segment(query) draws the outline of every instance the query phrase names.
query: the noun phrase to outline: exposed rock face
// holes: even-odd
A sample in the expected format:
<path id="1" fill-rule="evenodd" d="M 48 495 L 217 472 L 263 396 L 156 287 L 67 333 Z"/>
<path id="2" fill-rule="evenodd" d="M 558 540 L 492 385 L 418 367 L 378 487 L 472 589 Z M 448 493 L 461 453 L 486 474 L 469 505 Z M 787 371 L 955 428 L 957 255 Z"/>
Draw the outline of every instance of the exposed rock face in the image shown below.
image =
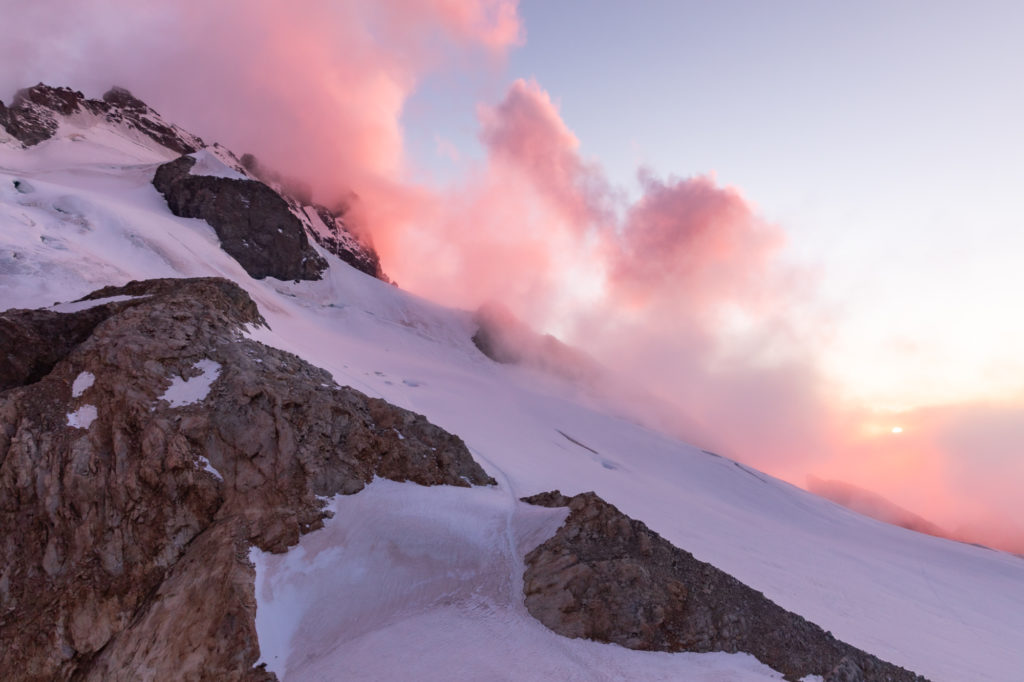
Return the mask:
<path id="1" fill-rule="evenodd" d="M 591 492 L 567 498 L 556 491 L 523 499 L 527 502 L 550 507 L 569 506 L 570 514 L 556 535 L 526 555 L 525 585 L 526 605 L 531 614 L 554 631 L 569 637 L 586 638 L 641 650 L 747 652 L 793 681 L 819 674 L 828 682 L 921 682 L 924 678 L 835 639 L 830 633 L 779 606 L 736 579 L 667 542 L 640 522 L 632 519 Z"/>
<path id="2" fill-rule="evenodd" d="M 190 174 L 195 158 L 183 156 L 158 168 L 153 179 L 154 186 L 164 195 L 171 210 L 177 216 L 203 219 L 215 229 L 224 250 L 238 261 L 252 277 L 259 279 L 269 276 L 284 280 L 318 280 L 327 264 L 309 244 L 302 224 L 279 194 L 261 182 Z"/>
<path id="3" fill-rule="evenodd" d="M 251 544 L 278 553 L 324 522 L 322 495 L 357 492 L 376 475 L 421 483 L 463 486 L 494 483 L 472 459 L 461 441 L 417 415 L 334 384 L 329 374 L 289 354 L 244 338 L 241 325 L 262 323 L 256 306 L 237 285 L 218 279 L 145 281 L 99 291 L 87 298 L 126 295 L 136 297 L 65 315 L 43 311 L 8 311 L 0 316 L 4 344 L 0 368 L 7 389 L 0 392 L 0 671 L 18 671 L 21 680 L 110 680 L 161 679 L 271 680 L 275 676 L 253 665 L 259 657 L 254 622 L 253 568 L 246 557 Z M 66 342 L 32 346 L 40 356 L 5 345 L 40 338 L 59 328 L 71 329 Z"/>
<path id="4" fill-rule="evenodd" d="M 102 102 L 107 105 L 104 109 L 107 120 L 119 123 L 142 133 L 164 147 L 180 154 L 192 153 L 205 146 L 202 140 L 176 126 L 167 123 L 152 109 L 125 89 L 115 86 L 102 95 Z"/>
<path id="5" fill-rule="evenodd" d="M 18 92 L 9 108 L 0 104 L 0 126 L 26 146 L 32 146 L 51 138 L 59 127 L 60 118 L 80 113 L 90 113 L 139 132 L 172 151 L 182 154 L 191 153 L 204 146 L 201 139 L 177 127 L 167 123 L 156 112 L 123 88 L 115 87 L 103 95 L 102 101 L 86 99 L 82 93 L 65 87 L 54 88 L 41 83 Z"/>
<path id="6" fill-rule="evenodd" d="M 387 282 L 391 282 L 381 268 L 379 257 L 365 235 L 359 236 L 351 229 L 343 217 L 347 210 L 347 205 L 341 203 L 336 210 L 313 202 L 311 187 L 294 178 L 287 178 L 264 165 L 252 153 L 245 153 L 239 159 L 239 163 L 246 173 L 270 186 L 286 200 L 309 234 L 319 245 L 349 265 L 367 274 Z"/>
<path id="7" fill-rule="evenodd" d="M 26 146 L 32 146 L 52 137 L 58 128 L 56 112 L 51 108 L 33 101 L 38 98 L 45 86 L 41 84 L 30 89 L 18 91 L 10 107 L 0 108 L 0 123 L 8 133 L 20 141 Z M 65 88 L 55 89 L 47 89 L 58 101 L 62 101 L 70 93 L 72 97 L 76 95 L 82 100 L 81 94 Z"/>
<path id="8" fill-rule="evenodd" d="M 91 334 L 97 324 L 108 317 L 111 311 L 107 305 L 100 305 L 73 315 L 66 315 L 44 310 L 19 311 L 15 316 L 0 312 L 0 347 L 5 355 L 0 358 L 0 391 L 38 381 L 50 372 L 54 365 Z"/>
<path id="9" fill-rule="evenodd" d="M 381 268 L 379 257 L 375 250 L 356 237 L 346 225 L 341 214 L 316 203 L 303 208 L 308 217 L 311 212 L 316 215 L 317 221 L 311 220 L 310 233 L 319 245 L 349 265 L 369 275 L 387 282 L 389 280 Z M 319 229 L 321 223 L 324 229 Z"/>

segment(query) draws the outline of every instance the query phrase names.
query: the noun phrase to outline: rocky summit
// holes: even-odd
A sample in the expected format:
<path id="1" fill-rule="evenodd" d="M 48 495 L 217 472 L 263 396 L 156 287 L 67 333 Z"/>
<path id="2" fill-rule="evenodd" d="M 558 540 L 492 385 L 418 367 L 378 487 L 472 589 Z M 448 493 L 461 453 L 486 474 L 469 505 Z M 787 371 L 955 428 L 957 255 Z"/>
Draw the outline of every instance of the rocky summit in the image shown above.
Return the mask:
<path id="1" fill-rule="evenodd" d="M 0 101 L 0 126 L 25 146 L 30 147 L 52 138 L 58 130 L 61 120 L 75 115 L 96 117 L 138 132 L 166 148 L 181 154 L 193 153 L 205 145 L 201 139 L 165 121 L 152 109 L 125 89 L 114 86 L 100 100 L 88 99 L 80 92 L 64 87 L 52 87 L 41 83 L 17 92 L 9 108 Z"/>
<path id="2" fill-rule="evenodd" d="M 94 292 L 69 312 L 13 310 L 0 314 L 0 341 L 17 352 L 0 356 L 0 591 L 0 670 L 17 671 L 20 680 L 270 680 L 275 676 L 254 665 L 258 659 L 250 546 L 281 553 L 324 522 L 324 496 L 356 493 L 376 476 L 426 485 L 487 485 L 495 483 L 470 456 L 462 441 L 411 412 L 335 384 L 330 375 L 296 357 L 246 338 L 245 330 L 264 323 L 255 304 L 237 285 L 220 279 L 142 281 Z"/>
<path id="3" fill-rule="evenodd" d="M 811 675 L 821 675 L 826 682 L 924 682 L 924 678 L 842 642 L 804 618 L 786 610 L 728 574 L 672 545 L 639 521 L 630 518 L 591 492 L 569 498 L 556 491 L 523 498 L 525 502 L 548 507 L 569 507 L 569 516 L 554 536 L 527 554 L 524 581 L 526 605 L 531 614 L 551 629 L 566 636 L 586 638 L 641 650 L 748 653 L 795 682 Z"/>

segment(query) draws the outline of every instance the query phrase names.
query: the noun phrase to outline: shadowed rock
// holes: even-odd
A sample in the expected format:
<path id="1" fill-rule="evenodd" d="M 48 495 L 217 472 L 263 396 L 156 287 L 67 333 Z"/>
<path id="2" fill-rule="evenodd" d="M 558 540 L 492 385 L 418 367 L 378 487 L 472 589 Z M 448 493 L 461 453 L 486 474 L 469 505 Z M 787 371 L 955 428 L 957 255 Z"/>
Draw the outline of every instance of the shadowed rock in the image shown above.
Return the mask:
<path id="1" fill-rule="evenodd" d="M 242 169 L 252 177 L 261 181 L 279 193 L 289 204 L 292 210 L 318 245 L 339 258 L 350 266 L 378 279 L 390 283 L 381 266 L 379 257 L 365 234 L 359 235 L 348 225 L 344 217 L 349 208 L 346 203 L 338 202 L 333 209 L 314 202 L 310 185 L 296 178 L 284 176 L 260 162 L 252 153 L 243 153 L 238 160 Z"/>
<path id="2" fill-rule="evenodd" d="M 788 611 L 727 574 L 667 542 L 640 522 L 632 519 L 591 492 L 568 498 L 557 491 L 522 499 L 527 502 L 548 507 L 569 507 L 570 515 L 555 535 L 527 555 L 524 579 L 525 603 L 531 614 L 549 628 L 568 637 L 586 638 L 641 650 L 749 653 L 793 682 L 809 675 L 822 675 L 826 682 L 922 682 L 924 678 L 840 641 L 798 615 Z"/>
<path id="3" fill-rule="evenodd" d="M 214 228 L 225 251 L 239 262 L 250 276 L 259 279 L 269 276 L 284 280 L 318 280 L 327 264 L 310 245 L 301 222 L 291 211 L 287 202 L 275 191 L 261 182 L 190 174 L 196 159 L 183 155 L 176 160 L 159 166 L 152 183 L 163 194 L 171 211 L 177 216 L 203 219 Z"/>
<path id="4" fill-rule="evenodd" d="M 47 310 L 9 311 L 0 314 L 0 376 L 0 391 L 38 381 L 52 370 L 54 365 L 91 334 L 96 325 L 110 314 L 105 306 L 99 306 L 75 315 L 67 315 Z"/>
<path id="5" fill-rule="evenodd" d="M 224 279 L 145 281 L 94 292 L 92 298 L 126 295 L 136 297 L 65 315 L 76 335 L 53 354 L 37 345 L 38 359 L 24 352 L 17 365 L 36 368 L 0 394 L 0 671 L 18 671 L 18 680 L 188 679 L 269 680 L 275 676 L 253 665 L 259 657 L 254 621 L 253 568 L 247 557 L 250 545 L 279 553 L 322 524 L 326 513 L 320 496 L 356 493 L 376 476 L 431 485 L 493 484 L 459 439 L 412 413 L 335 384 L 329 374 L 290 354 L 246 339 L 243 326 L 264 324 L 255 305 L 240 288 Z M 2 318 L 11 338 L 37 338 L 55 322 L 37 311 L 7 311 Z"/>

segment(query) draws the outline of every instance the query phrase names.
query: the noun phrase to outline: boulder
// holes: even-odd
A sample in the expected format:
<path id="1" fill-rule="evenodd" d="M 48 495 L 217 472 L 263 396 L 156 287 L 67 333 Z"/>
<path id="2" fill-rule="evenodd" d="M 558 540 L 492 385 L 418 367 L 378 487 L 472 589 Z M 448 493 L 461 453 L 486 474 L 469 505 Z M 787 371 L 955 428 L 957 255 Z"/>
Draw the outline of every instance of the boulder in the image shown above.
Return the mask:
<path id="1" fill-rule="evenodd" d="M 310 245 L 302 224 L 279 194 L 260 181 L 197 175 L 189 173 L 197 160 L 188 155 L 159 166 L 152 183 L 164 196 L 171 211 L 177 216 L 203 219 L 214 228 L 224 250 L 239 262 L 250 276 L 260 279 L 270 276 L 283 280 L 319 280 L 327 264 Z"/>
<path id="2" fill-rule="evenodd" d="M 921 682 L 925 679 L 845 643 L 795 613 L 789 612 L 728 574 L 672 545 L 641 522 L 630 518 L 591 491 L 569 498 L 556 491 L 525 498 L 525 502 L 550 507 L 569 507 L 569 516 L 554 536 L 527 554 L 524 578 L 525 604 L 531 614 L 552 630 L 568 637 L 593 639 L 639 650 L 748 653 L 794 682 L 812 674 L 822 676 L 826 682 Z"/>

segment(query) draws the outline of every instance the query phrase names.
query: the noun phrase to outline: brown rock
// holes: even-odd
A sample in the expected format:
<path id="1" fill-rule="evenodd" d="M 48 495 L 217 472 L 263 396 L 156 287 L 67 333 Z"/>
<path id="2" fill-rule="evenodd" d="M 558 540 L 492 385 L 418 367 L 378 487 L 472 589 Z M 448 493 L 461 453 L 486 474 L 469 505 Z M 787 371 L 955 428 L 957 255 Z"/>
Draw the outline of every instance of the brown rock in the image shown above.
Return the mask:
<path id="1" fill-rule="evenodd" d="M 629 518 L 591 492 L 568 498 L 555 491 L 523 499 L 527 502 L 549 507 L 568 506 L 571 514 L 553 537 L 527 554 L 524 578 L 525 603 L 531 614 L 552 630 L 569 637 L 581 637 L 643 650 L 747 652 L 793 681 L 819 674 L 828 682 L 921 682 L 924 678 L 835 639 L 830 633 L 773 603 L 763 595 L 725 573 L 667 542 L 640 522 Z"/>
<path id="2" fill-rule="evenodd" d="M 122 88 L 114 87 L 99 100 L 86 99 L 82 93 L 65 87 L 53 87 L 41 84 L 18 91 L 9 108 L 0 103 L 0 125 L 28 148 L 53 137 L 59 126 L 60 119 L 84 111 L 103 116 L 107 121 L 141 133 L 166 148 L 179 154 L 192 153 L 204 146 L 201 139 L 163 120 L 159 114 Z"/>
<path id="3" fill-rule="evenodd" d="M 323 523 L 325 513 L 318 495 L 357 492 L 376 475 L 434 485 L 493 484 L 459 440 L 414 414 L 334 384 L 329 374 L 292 355 L 243 338 L 241 325 L 263 323 L 255 305 L 241 289 L 224 279 L 146 281 L 94 292 L 92 298 L 120 295 L 139 297 L 66 315 L 75 339 L 54 344 L 61 352 L 36 344 L 8 365 L 37 370 L 8 372 L 18 380 L 0 394 L 0 670 L 17 670 L 23 680 L 118 679 L 265 680 L 273 676 L 252 666 L 258 658 L 249 545 L 280 552 Z M 203 360 L 218 363 L 219 373 L 199 402 L 174 406 L 161 397 L 174 379 L 194 378 Z M 1 316 L 8 339 L 38 339 L 56 322 L 38 311 L 8 311 Z M 69 426 L 68 414 L 93 406 L 97 417 L 83 429 Z M 92 372 L 96 381 L 79 396 L 72 396 L 72 385 L 81 372 Z"/>

